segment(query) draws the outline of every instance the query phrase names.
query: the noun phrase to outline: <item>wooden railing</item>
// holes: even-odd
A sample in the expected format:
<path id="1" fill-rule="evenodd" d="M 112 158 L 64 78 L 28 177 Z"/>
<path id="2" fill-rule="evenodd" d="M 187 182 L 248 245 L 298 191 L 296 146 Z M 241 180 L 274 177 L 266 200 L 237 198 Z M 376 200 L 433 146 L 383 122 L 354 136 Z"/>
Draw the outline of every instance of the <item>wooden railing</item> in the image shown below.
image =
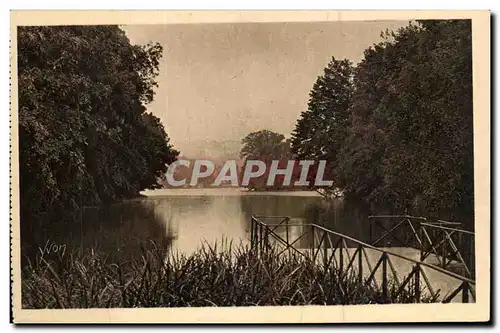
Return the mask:
<path id="1" fill-rule="evenodd" d="M 422 223 L 420 229 L 422 244 L 420 248 L 421 252 L 421 261 L 426 260 L 429 256 L 433 255 L 439 262 L 440 267 L 450 270 L 460 270 L 466 277 L 475 278 L 475 253 L 474 249 L 475 243 L 475 233 L 445 224 L 426 223 Z"/>
<path id="2" fill-rule="evenodd" d="M 398 246 L 414 248 L 420 250 L 420 262 L 431 259 L 438 262 L 439 266 L 445 269 L 459 272 L 463 275 L 469 278 L 475 278 L 475 233 L 461 228 L 461 223 L 438 220 L 429 220 L 425 218 L 403 215 L 380 215 L 369 217 L 370 223 L 370 245 L 375 246 Z M 382 236 L 373 237 L 381 232 Z"/>
<path id="3" fill-rule="evenodd" d="M 427 222 L 426 218 L 403 215 L 379 215 L 375 216 L 369 216 L 369 231 L 370 239 L 369 243 L 374 246 L 397 246 L 418 248 L 421 241 L 418 231 L 422 222 Z"/>
<path id="4" fill-rule="evenodd" d="M 251 247 L 257 254 L 261 254 L 276 246 L 282 248 L 278 255 L 289 252 L 298 253 L 306 260 L 311 260 L 321 268 L 325 270 L 334 269 L 341 275 L 354 274 L 360 283 L 368 284 L 380 290 L 385 300 L 394 300 L 404 291 L 411 291 L 413 302 L 421 302 L 423 297 L 428 297 L 431 301 L 447 303 L 453 301 L 460 297 L 459 301 L 466 303 L 475 301 L 475 281 L 471 279 L 434 265 L 406 257 L 400 254 L 365 243 L 353 238 L 315 224 L 305 223 L 292 223 L 289 217 L 264 217 L 252 216 L 251 221 L 250 241 Z M 437 290 L 432 286 L 436 282 L 430 280 L 429 273 L 434 276 L 438 275 L 450 282 L 456 284 L 448 290 L 446 295 L 441 296 L 441 288 Z M 291 232 L 292 228 L 302 230 L 294 238 Z M 301 244 L 301 240 L 306 240 L 305 245 Z"/>

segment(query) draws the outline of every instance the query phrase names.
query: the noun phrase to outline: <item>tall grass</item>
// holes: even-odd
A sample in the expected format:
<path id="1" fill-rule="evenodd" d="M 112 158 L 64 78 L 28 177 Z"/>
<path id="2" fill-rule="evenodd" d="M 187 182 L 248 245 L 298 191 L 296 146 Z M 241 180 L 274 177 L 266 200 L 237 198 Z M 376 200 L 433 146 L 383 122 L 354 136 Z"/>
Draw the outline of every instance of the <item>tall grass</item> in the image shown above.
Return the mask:
<path id="1" fill-rule="evenodd" d="M 292 253 L 278 256 L 275 249 L 259 256 L 243 245 L 218 247 L 205 244 L 193 254 L 168 254 L 163 248 L 143 249 L 139 260 L 112 262 L 102 252 L 91 250 L 84 254 L 69 255 L 49 261 L 42 259 L 29 264 L 22 271 L 22 300 L 24 308 L 81 308 L 136 307 L 189 307 L 222 306 L 362 304 L 396 302 L 412 302 L 411 293 L 405 292 L 395 299 L 384 299 L 381 292 L 367 284 L 360 284 L 353 274 L 342 275 L 335 269 L 324 270 L 312 262 Z"/>

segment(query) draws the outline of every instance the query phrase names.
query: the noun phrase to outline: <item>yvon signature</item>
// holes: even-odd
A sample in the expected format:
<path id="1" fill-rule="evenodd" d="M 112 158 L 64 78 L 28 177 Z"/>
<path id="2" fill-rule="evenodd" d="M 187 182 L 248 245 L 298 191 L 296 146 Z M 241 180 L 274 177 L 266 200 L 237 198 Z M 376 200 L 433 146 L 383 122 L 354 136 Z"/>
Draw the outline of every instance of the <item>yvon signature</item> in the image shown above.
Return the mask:
<path id="1" fill-rule="evenodd" d="M 48 240 L 47 241 L 43 247 L 39 247 L 39 251 L 41 252 L 41 258 L 45 257 L 43 256 L 52 254 L 57 254 L 61 257 L 65 256 L 66 249 L 66 245 L 64 244 L 56 244 L 54 241 Z"/>

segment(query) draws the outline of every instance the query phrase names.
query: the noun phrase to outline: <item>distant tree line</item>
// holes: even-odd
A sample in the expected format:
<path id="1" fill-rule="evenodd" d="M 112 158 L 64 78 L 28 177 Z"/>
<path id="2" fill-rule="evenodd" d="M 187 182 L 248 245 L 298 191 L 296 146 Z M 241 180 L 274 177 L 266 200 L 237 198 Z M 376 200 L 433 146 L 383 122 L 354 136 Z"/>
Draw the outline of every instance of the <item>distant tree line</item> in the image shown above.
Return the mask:
<path id="1" fill-rule="evenodd" d="M 388 204 L 396 211 L 410 211 L 419 209 L 430 214 L 453 211 L 458 211 L 472 220 L 474 207 L 473 184 L 473 129 L 471 20 L 426 20 L 416 22 L 396 31 L 383 33 L 384 41 L 365 50 L 363 60 L 356 66 L 345 60 L 332 59 L 312 88 L 307 110 L 303 112 L 297 122 L 291 141 L 291 151 L 298 159 L 327 159 L 334 175 L 335 186 L 343 189 L 346 198 L 362 199 L 373 204 Z"/>
<path id="2" fill-rule="evenodd" d="M 296 155 L 292 154 L 291 149 L 291 140 L 287 138 L 282 134 L 265 129 L 250 133 L 241 140 L 242 146 L 240 153 L 240 158 L 244 159 L 243 165 L 252 160 L 258 160 L 264 162 L 266 166 L 264 173 L 260 177 L 251 178 L 247 187 L 249 190 L 262 191 L 289 190 L 311 190 L 316 188 L 314 184 L 318 171 L 318 165 L 316 160 L 314 165 L 309 166 L 306 178 L 307 185 L 296 185 L 295 183 L 300 180 L 302 170 L 302 166 L 300 165 Z M 285 176 L 280 174 L 275 177 L 275 181 L 271 184 L 267 184 L 268 179 L 271 169 L 272 161 L 278 161 L 277 168 L 281 170 L 288 168 L 288 162 L 293 159 L 295 160 L 291 174 L 290 184 L 285 184 Z M 331 180 L 331 172 L 327 169 L 323 174 L 322 180 Z M 240 181 L 242 177 L 243 170 L 240 170 Z M 247 170 L 253 172 L 258 170 Z"/>
<path id="3" fill-rule="evenodd" d="M 166 169 L 165 163 L 172 163 L 178 154 L 169 143 L 169 139 L 159 119 L 146 111 L 145 105 L 153 100 L 162 48 L 160 44 L 132 45 L 123 31 L 116 26 L 61 26 L 57 27 L 19 27 L 18 35 L 20 204 L 22 225 L 41 224 L 48 221 L 52 223 L 62 219 L 72 219 L 71 213 L 75 213 L 84 205 L 107 203 L 136 196 L 141 189 L 158 187 L 157 179 L 163 175 Z"/>

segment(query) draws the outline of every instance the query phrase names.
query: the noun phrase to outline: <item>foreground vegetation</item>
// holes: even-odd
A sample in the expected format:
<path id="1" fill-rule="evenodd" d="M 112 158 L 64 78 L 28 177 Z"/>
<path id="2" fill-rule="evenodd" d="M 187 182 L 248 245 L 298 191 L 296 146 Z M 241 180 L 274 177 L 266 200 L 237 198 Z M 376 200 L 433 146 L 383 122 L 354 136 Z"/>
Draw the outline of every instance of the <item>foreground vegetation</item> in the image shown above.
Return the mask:
<path id="1" fill-rule="evenodd" d="M 379 291 L 366 284 L 360 284 L 353 275 L 341 276 L 337 270 L 323 270 L 309 261 L 294 255 L 280 256 L 273 250 L 259 258 L 247 248 L 226 246 L 224 251 L 204 244 L 200 250 L 190 255 L 172 255 L 159 248 L 152 250 L 144 249 L 140 258 L 113 262 L 101 253 L 92 250 L 83 255 L 72 255 L 49 262 L 43 259 L 29 265 L 23 270 L 22 289 L 23 308 L 87 308 L 110 307 L 181 307 L 283 305 L 329 305 L 382 303 L 393 302 L 401 303 L 412 302 L 411 293 L 405 292 L 396 299 L 386 300 Z"/>

